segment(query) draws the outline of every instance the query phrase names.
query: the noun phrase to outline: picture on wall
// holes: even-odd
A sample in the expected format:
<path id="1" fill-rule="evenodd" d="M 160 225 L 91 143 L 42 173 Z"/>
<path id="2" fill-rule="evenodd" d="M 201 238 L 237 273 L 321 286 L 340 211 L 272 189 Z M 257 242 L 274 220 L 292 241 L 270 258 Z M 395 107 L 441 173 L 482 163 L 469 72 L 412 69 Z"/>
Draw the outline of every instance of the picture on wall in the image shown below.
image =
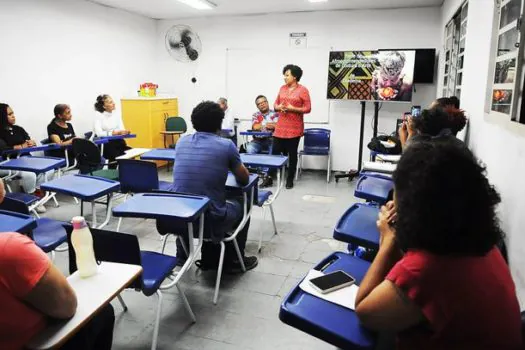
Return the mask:
<path id="1" fill-rule="evenodd" d="M 330 52 L 327 97 L 329 99 L 364 100 L 387 102 L 411 102 L 415 59 L 415 51 L 410 50 L 406 51 L 342 51 Z"/>

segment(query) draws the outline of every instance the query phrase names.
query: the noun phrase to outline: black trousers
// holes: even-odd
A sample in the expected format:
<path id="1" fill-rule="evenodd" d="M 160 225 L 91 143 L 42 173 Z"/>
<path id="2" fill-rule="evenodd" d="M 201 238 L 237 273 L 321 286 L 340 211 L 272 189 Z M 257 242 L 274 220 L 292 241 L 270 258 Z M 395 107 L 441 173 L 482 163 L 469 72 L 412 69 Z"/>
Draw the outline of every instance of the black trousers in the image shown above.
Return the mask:
<path id="1" fill-rule="evenodd" d="M 112 346 L 114 325 L 115 319 L 114 310 L 110 303 L 102 309 L 85 325 L 70 339 L 60 348 L 63 350 L 111 350 Z"/>
<path id="2" fill-rule="evenodd" d="M 296 171 L 297 167 L 298 151 L 298 146 L 300 141 L 300 137 L 286 139 L 275 137 L 273 139 L 273 154 L 282 154 L 289 157 L 289 166 L 287 176 L 287 181 L 293 181 Z"/>
<path id="3" fill-rule="evenodd" d="M 112 140 L 105 144 L 104 145 L 104 150 L 103 155 L 109 162 L 113 162 L 118 157 L 124 154 L 127 149 L 129 149 L 124 139 L 118 140 Z M 114 169 L 117 167 L 116 163 L 108 166 L 109 169 Z"/>

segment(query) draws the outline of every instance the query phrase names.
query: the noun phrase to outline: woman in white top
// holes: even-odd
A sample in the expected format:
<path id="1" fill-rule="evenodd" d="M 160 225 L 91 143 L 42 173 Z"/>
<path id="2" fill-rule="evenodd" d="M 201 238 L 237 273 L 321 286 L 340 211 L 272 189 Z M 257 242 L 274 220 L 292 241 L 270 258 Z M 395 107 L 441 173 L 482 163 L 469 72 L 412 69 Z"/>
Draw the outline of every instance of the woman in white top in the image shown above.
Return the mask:
<path id="1" fill-rule="evenodd" d="M 113 100 L 109 95 L 104 94 L 98 96 L 94 105 L 96 111 L 97 111 L 94 123 L 94 135 L 99 137 L 106 136 L 126 135 L 131 133 L 130 131 L 125 129 L 121 116 L 114 113 L 115 108 L 115 104 Z M 124 140 L 113 140 L 104 145 L 104 157 L 111 162 L 117 157 L 124 154 L 125 150 L 129 149 Z"/>

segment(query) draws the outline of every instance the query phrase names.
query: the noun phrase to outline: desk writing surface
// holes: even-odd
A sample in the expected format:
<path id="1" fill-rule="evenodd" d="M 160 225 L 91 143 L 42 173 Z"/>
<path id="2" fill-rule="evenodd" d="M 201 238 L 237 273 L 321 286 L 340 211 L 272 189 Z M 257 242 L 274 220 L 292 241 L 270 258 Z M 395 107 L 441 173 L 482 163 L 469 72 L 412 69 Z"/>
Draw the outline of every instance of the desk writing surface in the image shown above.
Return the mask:
<path id="1" fill-rule="evenodd" d="M 99 177 L 75 174 L 76 175 L 67 175 L 42 184 L 40 186 L 42 190 L 61 193 L 69 195 L 87 201 L 93 200 L 107 194 L 118 191 L 120 188 L 120 182 Z"/>
<path id="2" fill-rule="evenodd" d="M 1 163 L 0 164 L 0 169 L 18 171 L 23 171 L 32 172 L 38 174 L 45 173 L 45 172 L 63 167 L 66 163 L 65 159 L 60 158 L 48 157 L 37 157 L 30 156 L 26 157 L 22 157 L 14 159 Z"/>
<path id="3" fill-rule="evenodd" d="M 276 169 L 276 168 L 280 168 L 285 165 L 288 160 L 288 157 L 280 155 L 274 155 L 252 154 L 241 154 L 241 161 L 246 165 L 254 167 L 264 167 Z"/>
<path id="4" fill-rule="evenodd" d="M 53 349 L 61 346 L 95 315 L 97 311 L 107 304 L 142 273 L 142 266 L 107 262 L 102 262 L 98 269 L 98 273 L 88 278 L 80 278 L 77 271 L 66 279 L 74 290 L 77 297 L 78 304 L 76 313 L 71 319 L 61 321 L 51 324 L 45 329 L 34 337 L 27 346 L 31 349 Z"/>
<path id="5" fill-rule="evenodd" d="M 170 161 L 174 161 L 175 159 L 175 149 L 163 148 L 161 149 L 154 149 L 148 152 L 144 153 L 141 157 L 142 160 L 157 160 Z"/>
<path id="6" fill-rule="evenodd" d="M 16 213 L 8 211 L 0 210 L 0 232 L 14 232 L 27 233 L 32 229 L 36 228 L 37 225 L 36 220 L 32 216 L 24 214 Z"/>

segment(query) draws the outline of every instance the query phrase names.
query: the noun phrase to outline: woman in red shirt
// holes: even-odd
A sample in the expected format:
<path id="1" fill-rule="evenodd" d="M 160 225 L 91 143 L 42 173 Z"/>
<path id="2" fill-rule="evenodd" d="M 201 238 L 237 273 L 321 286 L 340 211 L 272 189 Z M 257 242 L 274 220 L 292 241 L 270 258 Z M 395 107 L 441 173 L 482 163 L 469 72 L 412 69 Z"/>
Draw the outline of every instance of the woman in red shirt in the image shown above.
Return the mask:
<path id="1" fill-rule="evenodd" d="M 520 311 L 513 281 L 508 267 L 497 246 L 503 238 L 495 210 L 500 201 L 500 196 L 487 180 L 484 169 L 465 146 L 443 138 L 429 141 L 417 141 L 407 148 L 400 161 L 394 175 L 395 193 L 395 208 L 392 202 L 382 208 L 377 224 L 381 234 L 379 251 L 361 284 L 356 299 L 356 311 L 363 325 L 373 330 L 397 332 L 397 349 L 444 349 L 508 350 L 521 349 L 522 343 Z"/>
<path id="2" fill-rule="evenodd" d="M 297 163 L 297 154 L 299 142 L 304 133 L 304 124 L 303 115 L 311 112 L 311 103 L 308 89 L 299 83 L 303 73 L 302 69 L 295 65 L 286 65 L 283 70 L 285 84 L 281 87 L 274 105 L 275 111 L 280 113 L 273 136 L 274 143 L 273 148 L 275 154 L 283 154 L 289 157 L 289 166 L 286 185 L 287 190 L 293 188 L 293 180 L 295 175 Z"/>

